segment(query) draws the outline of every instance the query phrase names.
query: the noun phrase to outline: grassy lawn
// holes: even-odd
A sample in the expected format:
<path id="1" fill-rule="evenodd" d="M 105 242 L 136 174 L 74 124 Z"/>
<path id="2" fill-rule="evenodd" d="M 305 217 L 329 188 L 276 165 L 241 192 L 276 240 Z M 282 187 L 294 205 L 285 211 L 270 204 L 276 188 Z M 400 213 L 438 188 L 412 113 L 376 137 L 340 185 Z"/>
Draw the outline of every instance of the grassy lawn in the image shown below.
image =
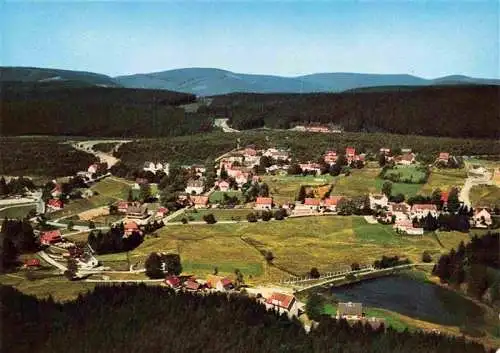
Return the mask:
<path id="1" fill-rule="evenodd" d="M 362 217 L 349 217 L 333 216 L 331 217 L 312 217 L 282 221 L 250 223 L 204 225 L 182 225 L 165 227 L 157 232 L 158 237 L 149 237 L 136 249 L 130 253 L 131 262 L 143 261 L 152 251 L 175 252 L 180 254 L 187 272 L 203 276 L 210 273 L 216 265 L 220 272 L 230 274 L 237 268 L 241 269 L 247 279 L 250 274 L 255 281 L 275 281 L 288 276 L 288 273 L 303 274 L 316 266 L 321 273 L 336 269 L 341 265 L 349 265 L 354 262 L 370 263 L 384 255 L 397 255 L 410 258 L 413 262 L 419 262 L 423 251 L 428 250 L 435 254 L 448 251 L 450 247 L 458 245 L 460 241 L 468 238 L 468 234 L 448 233 L 440 240 L 447 246 L 443 249 L 433 235 L 426 235 L 422 237 L 400 236 L 394 233 L 390 226 L 367 224 Z M 272 251 L 275 257 L 273 262 L 275 266 L 268 269 L 261 253 L 265 250 Z M 100 257 L 100 261 L 124 261 L 127 254 L 111 254 Z"/>
<path id="2" fill-rule="evenodd" d="M 385 177 L 386 176 L 401 174 L 401 179 L 409 179 L 418 180 L 424 177 L 425 177 L 425 173 L 418 169 L 417 166 L 412 165 L 410 166 L 405 166 L 397 165 L 394 169 L 390 169 L 385 173 Z"/>
<path id="3" fill-rule="evenodd" d="M 335 178 L 329 175 L 315 176 L 262 176 L 262 181 L 269 186 L 270 195 L 273 197 L 275 202 L 282 203 L 295 200 L 301 185 L 319 186 L 331 183 Z"/>
<path id="4" fill-rule="evenodd" d="M 500 205 L 500 187 L 493 185 L 480 185 L 471 187 L 470 196 L 473 206 L 485 206 L 496 205 L 494 204 Z"/>
<path id="5" fill-rule="evenodd" d="M 443 169 L 433 168 L 431 172 L 430 176 L 426 184 L 424 184 L 421 190 L 421 194 L 430 195 L 432 191 L 438 188 L 443 191 L 447 191 L 453 187 L 462 187 L 467 177 L 466 169 Z"/>
<path id="6" fill-rule="evenodd" d="M 90 209 L 99 207 L 107 205 L 116 201 L 116 199 L 108 196 L 102 195 L 96 195 L 88 199 L 80 199 L 71 201 L 64 205 L 63 209 L 50 214 L 49 218 L 54 219 L 66 216 L 75 215 L 82 212 Z"/>
<path id="7" fill-rule="evenodd" d="M 112 179 L 108 177 L 101 180 L 92 186 L 91 189 L 101 195 L 118 200 L 127 200 L 128 194 L 131 184 L 127 181 L 119 179 L 117 180 L 114 178 Z"/>
<path id="8" fill-rule="evenodd" d="M 239 200 L 243 200 L 243 196 L 241 192 L 239 191 L 225 191 L 227 192 L 219 191 L 214 191 L 214 192 L 210 194 L 209 201 L 211 203 L 218 203 L 222 201 L 223 199 L 223 195 L 226 194 L 230 197 L 234 197 L 237 196 Z"/>
<path id="9" fill-rule="evenodd" d="M 362 196 L 372 193 L 380 193 L 384 182 L 387 181 L 378 177 L 381 169 L 379 168 L 365 168 L 361 169 L 353 169 L 351 175 L 345 177 L 343 176 L 337 179 L 331 194 L 338 195 L 344 195 L 349 197 Z M 419 184 L 392 183 L 392 193 L 393 195 L 401 193 L 408 197 L 415 196 L 423 185 Z"/>
<path id="10" fill-rule="evenodd" d="M 0 219 L 8 218 L 13 219 L 21 219 L 25 217 L 31 210 L 36 210 L 36 206 L 32 205 L 25 205 L 23 206 L 21 205 L 19 206 L 10 207 L 8 208 L 0 211 Z"/>
<path id="11" fill-rule="evenodd" d="M 229 220 L 246 220 L 246 216 L 253 211 L 250 209 L 207 209 L 189 210 L 173 219 L 172 222 L 180 222 L 183 218 L 187 218 L 190 221 L 203 221 L 203 216 L 209 214 L 213 214 L 218 221 Z"/>

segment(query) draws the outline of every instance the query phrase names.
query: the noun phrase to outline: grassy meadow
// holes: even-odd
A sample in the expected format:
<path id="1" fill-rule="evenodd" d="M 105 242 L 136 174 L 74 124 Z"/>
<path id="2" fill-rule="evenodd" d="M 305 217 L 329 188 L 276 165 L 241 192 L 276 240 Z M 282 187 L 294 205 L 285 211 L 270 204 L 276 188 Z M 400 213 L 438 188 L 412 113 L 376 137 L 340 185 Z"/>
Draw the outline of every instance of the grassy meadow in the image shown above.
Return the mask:
<path id="1" fill-rule="evenodd" d="M 240 220 L 246 220 L 246 216 L 253 210 L 251 209 L 219 209 L 215 208 L 213 209 L 192 209 L 188 210 L 171 220 L 171 222 L 180 222 L 183 218 L 187 218 L 189 222 L 190 221 L 203 221 L 203 216 L 209 214 L 213 214 L 217 221 Z"/>
<path id="2" fill-rule="evenodd" d="M 331 183 L 335 178 L 329 175 L 313 176 L 277 176 L 269 175 L 261 177 L 263 182 L 269 186 L 269 191 L 275 202 L 280 204 L 287 202 L 294 201 L 298 194 L 301 185 L 308 185 L 314 187 L 320 187 L 327 184 L 327 189 L 329 189 Z M 322 190 L 323 194 L 329 190 Z"/>
<path id="3" fill-rule="evenodd" d="M 454 187 L 462 187 L 467 177 L 467 173 L 465 169 L 443 169 L 433 168 L 427 183 L 422 186 L 421 194 L 428 195 L 432 194 L 432 191 L 438 188 L 443 191 L 447 191 Z"/>
<path id="4" fill-rule="evenodd" d="M 36 210 L 36 206 L 34 205 L 18 205 L 20 206 L 15 206 L 7 208 L 0 210 L 0 219 L 8 218 L 11 219 L 21 219 L 25 217 L 31 210 Z"/>
<path id="5" fill-rule="evenodd" d="M 209 202 L 213 204 L 216 203 L 220 203 L 223 199 L 223 195 L 225 194 L 229 197 L 233 197 L 237 196 L 239 200 L 243 200 L 244 199 L 242 193 L 239 191 L 230 190 L 232 191 L 225 191 L 227 192 L 219 191 L 215 191 L 210 194 L 209 198 Z"/>
<path id="6" fill-rule="evenodd" d="M 473 206 L 487 206 L 500 205 L 500 187 L 493 185 L 478 185 L 472 187 L 470 192 L 470 196 L 471 200 Z"/>
<path id="7" fill-rule="evenodd" d="M 366 264 L 370 263 L 384 255 L 397 255 L 410 258 L 413 262 L 419 262 L 423 251 L 427 250 L 436 255 L 457 245 L 462 240 L 467 241 L 469 235 L 455 232 L 438 234 L 445 247 L 441 247 L 434 234 L 403 237 L 395 233 L 390 226 L 380 225 L 370 225 L 361 217 L 324 216 L 268 222 L 206 225 L 182 225 L 165 227 L 145 239 L 144 243 L 130 253 L 131 263 L 143 262 L 150 253 L 155 251 L 179 253 L 186 273 L 204 276 L 212 272 L 214 267 L 218 267 L 220 273 L 231 274 L 238 268 L 242 271 L 245 277 L 257 282 L 269 282 L 279 280 L 292 274 L 301 275 L 316 267 L 322 272 L 330 271 L 355 262 Z M 111 265 L 126 261 L 126 253 L 99 256 L 100 260 Z M 267 265 L 262 255 L 263 251 L 270 251 L 276 256 L 271 267 Z"/>

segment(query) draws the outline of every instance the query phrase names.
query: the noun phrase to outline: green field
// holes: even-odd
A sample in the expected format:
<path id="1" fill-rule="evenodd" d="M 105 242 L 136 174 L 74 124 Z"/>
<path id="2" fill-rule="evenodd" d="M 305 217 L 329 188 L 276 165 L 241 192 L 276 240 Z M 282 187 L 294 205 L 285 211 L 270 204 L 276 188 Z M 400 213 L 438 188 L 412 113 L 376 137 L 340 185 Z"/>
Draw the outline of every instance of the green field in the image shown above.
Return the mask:
<path id="1" fill-rule="evenodd" d="M 490 207 L 496 205 L 500 206 L 500 187 L 492 185 L 480 185 L 471 187 L 470 196 L 473 206 L 488 206 Z"/>
<path id="2" fill-rule="evenodd" d="M 385 176 L 397 175 L 400 174 L 401 179 L 411 179 L 415 181 L 425 177 L 425 173 L 423 171 L 419 170 L 417 166 L 413 165 L 409 166 L 405 166 L 399 165 L 392 169 L 388 169 L 385 173 Z"/>
<path id="3" fill-rule="evenodd" d="M 438 188 L 444 191 L 449 191 L 453 187 L 462 187 L 467 177 L 466 169 L 443 169 L 433 168 L 431 172 L 430 176 L 426 184 L 425 183 L 420 192 L 425 195 L 430 195 L 432 191 Z"/>
<path id="4" fill-rule="evenodd" d="M 0 219 L 8 218 L 15 219 L 21 219 L 25 217 L 31 210 L 36 210 L 36 206 L 32 205 L 20 205 L 18 206 L 10 207 L 0 211 Z"/>
<path id="5" fill-rule="evenodd" d="M 129 190 L 132 185 L 130 182 L 123 179 L 115 178 L 116 177 L 111 178 L 107 178 L 103 179 L 98 182 L 91 187 L 92 190 L 97 192 L 98 194 L 119 200 L 127 200 Z"/>
<path id="6" fill-rule="evenodd" d="M 182 225 L 165 227 L 157 232 L 158 237 L 149 237 L 136 249 L 129 254 L 132 262 L 143 261 L 152 251 L 179 252 L 188 272 L 204 276 L 217 266 L 221 272 L 231 273 L 234 268 L 241 268 L 245 276 L 253 275 L 255 281 L 273 281 L 286 277 L 291 273 L 300 275 L 309 271 L 311 267 L 317 267 L 321 272 L 335 270 L 341 265 L 349 265 L 354 262 L 368 264 L 384 255 L 408 256 L 412 261 L 419 262 L 424 249 L 438 254 L 450 248 L 442 248 L 433 234 L 421 237 L 401 237 L 394 232 L 390 226 L 367 224 L 362 217 L 352 217 L 331 216 L 326 217 L 312 217 L 279 221 L 252 223 L 202 225 Z M 462 240 L 466 241 L 470 236 L 460 233 L 440 233 L 440 239 L 447 247 L 456 246 Z M 260 251 L 267 250 L 272 251 L 275 257 L 274 267 L 268 268 Z M 104 261 L 125 261 L 126 254 L 110 254 L 99 258 Z"/>
<path id="7" fill-rule="evenodd" d="M 223 195 L 225 194 L 230 197 L 235 197 L 236 195 L 241 202 L 244 199 L 242 193 L 239 191 L 225 191 L 227 192 L 219 191 L 215 191 L 210 194 L 209 198 L 209 202 L 213 204 L 221 202 L 223 199 Z"/>
<path id="8" fill-rule="evenodd" d="M 187 218 L 190 221 L 203 221 L 203 216 L 209 214 L 213 214 L 218 221 L 239 220 L 246 220 L 246 216 L 253 210 L 249 209 L 219 209 L 216 208 L 212 209 L 192 209 L 188 210 L 170 221 L 175 222 L 180 222 L 183 218 Z"/>
<path id="9" fill-rule="evenodd" d="M 269 186 L 270 196 L 272 196 L 275 202 L 281 204 L 285 202 L 293 202 L 296 198 L 301 185 L 319 186 L 331 183 L 335 178 L 329 175 L 313 176 L 297 176 L 292 175 L 288 176 L 262 176 L 262 181 Z"/>

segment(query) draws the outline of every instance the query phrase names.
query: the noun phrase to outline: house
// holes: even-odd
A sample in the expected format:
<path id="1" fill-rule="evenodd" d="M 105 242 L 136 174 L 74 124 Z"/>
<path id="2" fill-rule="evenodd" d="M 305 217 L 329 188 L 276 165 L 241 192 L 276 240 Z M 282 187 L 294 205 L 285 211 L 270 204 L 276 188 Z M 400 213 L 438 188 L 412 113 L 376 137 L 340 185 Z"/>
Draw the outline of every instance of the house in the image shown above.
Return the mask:
<path id="1" fill-rule="evenodd" d="M 448 163 L 450 156 L 451 155 L 447 152 L 440 152 L 437 161 L 439 162 L 443 162 Z"/>
<path id="2" fill-rule="evenodd" d="M 33 259 L 27 259 L 25 262 L 25 267 L 40 267 L 41 265 L 40 260 L 35 258 L 31 258 Z"/>
<path id="3" fill-rule="evenodd" d="M 410 212 L 410 207 L 407 203 L 401 202 L 403 203 L 389 203 L 389 212 L 390 214 L 395 216 L 396 217 L 396 221 L 401 220 L 408 220 L 409 218 L 408 219 Z"/>
<path id="4" fill-rule="evenodd" d="M 133 234 L 134 232 L 142 235 L 142 232 L 139 227 L 137 223 L 133 221 L 132 221 L 125 223 L 124 228 L 125 229 L 124 233 L 124 237 L 127 237 Z"/>
<path id="5" fill-rule="evenodd" d="M 129 204 L 129 202 L 125 201 L 119 201 L 117 204 L 117 208 L 118 212 L 123 213 L 127 213 L 128 208 Z"/>
<path id="6" fill-rule="evenodd" d="M 146 161 L 143 166 L 143 170 L 151 172 L 155 174 L 160 171 L 165 173 L 165 174 L 169 175 L 169 170 L 170 164 L 166 162 L 159 162 L 153 163 L 155 162 Z"/>
<path id="7" fill-rule="evenodd" d="M 195 208 L 207 208 L 209 197 L 207 196 L 191 196 L 190 198 L 193 203 Z"/>
<path id="8" fill-rule="evenodd" d="M 406 153 L 412 153 L 412 149 L 410 148 L 402 148 L 401 151 L 401 153 L 405 154 Z"/>
<path id="9" fill-rule="evenodd" d="M 176 288 L 180 287 L 181 283 L 181 280 L 176 276 L 167 276 L 165 280 L 165 284 L 170 287 L 172 288 Z"/>
<path id="10" fill-rule="evenodd" d="M 201 289 L 202 287 L 202 285 L 192 278 L 189 278 L 188 280 L 184 282 L 184 288 L 189 291 L 197 291 Z"/>
<path id="11" fill-rule="evenodd" d="M 478 228 L 487 228 L 487 227 L 492 225 L 492 220 L 491 215 L 486 208 L 478 208 L 474 210 L 473 218 L 472 216 L 474 226 Z"/>
<path id="12" fill-rule="evenodd" d="M 81 190 L 81 194 L 82 198 L 87 199 L 92 198 L 90 197 L 94 196 L 94 191 L 92 189 L 88 188 Z"/>
<path id="13" fill-rule="evenodd" d="M 323 155 L 323 158 L 324 162 L 330 165 L 335 164 L 338 158 L 336 151 L 330 150 L 329 151 L 325 151 L 327 152 Z"/>
<path id="14" fill-rule="evenodd" d="M 356 155 L 356 151 L 355 148 L 351 147 L 347 147 L 345 151 L 345 156 L 348 162 L 349 163 L 350 163 L 354 160 Z"/>
<path id="15" fill-rule="evenodd" d="M 62 194 L 62 188 L 61 184 L 56 184 L 53 189 L 52 189 L 50 193 L 53 198 L 59 198 Z"/>
<path id="16" fill-rule="evenodd" d="M 336 212 L 337 211 L 336 209 L 338 202 L 344 197 L 342 196 L 331 196 L 329 197 L 324 199 L 323 204 L 325 210 L 328 210 L 332 212 Z"/>
<path id="17" fill-rule="evenodd" d="M 215 185 L 220 191 L 227 192 L 229 189 L 229 183 L 227 181 L 223 180 L 220 180 L 216 182 Z"/>
<path id="18" fill-rule="evenodd" d="M 379 153 L 380 151 L 380 154 L 386 155 L 390 154 L 391 151 L 390 148 L 382 147 L 384 148 L 380 148 Z"/>
<path id="19" fill-rule="evenodd" d="M 299 311 L 297 301 L 293 295 L 282 293 L 273 292 L 266 300 L 265 303 L 267 310 L 272 309 L 277 310 L 279 314 L 283 313 L 287 313 L 291 317 L 299 315 Z"/>
<path id="20" fill-rule="evenodd" d="M 239 187 L 240 187 L 244 184 L 248 182 L 249 173 L 243 172 L 241 172 L 236 175 L 235 180 Z"/>
<path id="21" fill-rule="evenodd" d="M 47 206 L 50 210 L 54 211 L 61 210 L 64 206 L 62 200 L 56 199 L 49 199 L 47 202 Z"/>
<path id="22" fill-rule="evenodd" d="M 40 243 L 43 245 L 49 245 L 57 243 L 63 240 L 62 239 L 62 238 L 60 230 L 54 230 L 50 231 L 46 231 L 41 233 L 40 238 Z"/>
<path id="23" fill-rule="evenodd" d="M 200 194 L 203 192 L 204 188 L 204 183 L 202 179 L 196 179 L 198 180 L 190 179 L 187 183 L 187 185 L 185 189 L 185 192 L 189 194 Z"/>
<path id="24" fill-rule="evenodd" d="M 314 211 L 318 211 L 321 203 L 321 200 L 316 198 L 306 198 L 304 199 L 303 208 L 301 209 L 306 209 Z"/>
<path id="25" fill-rule="evenodd" d="M 88 270 L 92 269 L 98 266 L 99 265 L 99 261 L 92 254 L 88 253 L 84 253 L 83 255 L 76 259 L 78 267 L 81 269 Z"/>
<path id="26" fill-rule="evenodd" d="M 374 210 L 378 208 L 384 208 L 388 207 L 388 199 L 386 195 L 384 194 L 369 194 L 370 207 L 373 211 Z"/>
<path id="27" fill-rule="evenodd" d="M 414 204 L 411 209 L 411 218 L 417 217 L 419 219 L 423 217 L 426 217 L 430 213 L 433 217 L 437 217 L 438 215 L 437 209 L 436 205 L 432 204 Z"/>
<path id="28" fill-rule="evenodd" d="M 259 183 L 261 180 L 261 178 L 257 175 L 253 175 L 252 178 L 252 183 Z"/>
<path id="29" fill-rule="evenodd" d="M 242 154 L 238 153 L 232 153 L 224 158 L 224 160 L 233 163 L 237 163 L 241 165 L 242 164 L 244 160 L 244 156 Z"/>
<path id="30" fill-rule="evenodd" d="M 395 163 L 399 165 L 410 165 L 414 163 L 415 163 L 415 154 L 411 153 L 406 153 L 399 156 L 395 157 Z"/>
<path id="31" fill-rule="evenodd" d="M 351 302 L 343 303 L 342 302 L 338 304 L 336 316 L 337 319 L 355 320 L 359 320 L 364 316 L 362 310 L 362 304 L 360 303 L 353 303 Z"/>
<path id="32" fill-rule="evenodd" d="M 215 275 L 209 275 L 207 279 L 207 284 L 209 288 L 215 289 L 218 291 L 226 291 L 231 289 L 234 287 L 231 280 L 225 277 L 223 277 Z"/>
<path id="33" fill-rule="evenodd" d="M 256 156 L 257 154 L 257 150 L 256 152 L 255 148 L 248 146 L 243 151 L 243 155 L 245 158 L 248 157 Z"/>
<path id="34" fill-rule="evenodd" d="M 165 217 L 168 213 L 169 212 L 168 208 L 164 207 L 160 207 L 156 212 L 156 216 L 159 218 L 161 218 Z"/>
<path id="35" fill-rule="evenodd" d="M 263 155 L 274 159 L 276 160 L 287 161 L 290 159 L 289 152 L 282 149 L 270 148 L 265 151 L 264 151 Z"/>
<path id="36" fill-rule="evenodd" d="M 142 205 L 138 202 L 135 202 L 128 205 L 126 213 L 127 218 L 139 219 L 143 219 L 147 217 L 148 215 L 148 210 L 146 206 Z"/>
<path id="37" fill-rule="evenodd" d="M 256 210 L 269 210 L 272 208 L 273 202 L 273 201 L 272 197 L 257 197 L 256 200 L 254 208 Z"/>
<path id="38" fill-rule="evenodd" d="M 423 228 L 416 228 L 414 227 L 412 222 L 408 219 L 403 219 L 399 220 L 396 220 L 395 225 L 394 223 L 393 229 L 400 232 L 405 233 L 409 235 L 421 235 L 425 234 Z"/>
<path id="39" fill-rule="evenodd" d="M 191 168 L 194 172 L 196 175 L 200 177 L 206 173 L 206 167 L 202 165 L 193 165 Z"/>
<path id="40" fill-rule="evenodd" d="M 319 175 L 321 172 L 321 168 L 320 164 L 316 163 L 309 163 L 311 162 L 307 163 L 299 164 L 300 167 L 303 172 L 313 172 L 317 175 Z"/>
<path id="41" fill-rule="evenodd" d="M 106 172 L 108 168 L 108 167 L 107 163 L 95 163 L 91 165 L 90 165 L 87 170 L 87 175 L 91 176 L 93 174 L 101 174 Z"/>

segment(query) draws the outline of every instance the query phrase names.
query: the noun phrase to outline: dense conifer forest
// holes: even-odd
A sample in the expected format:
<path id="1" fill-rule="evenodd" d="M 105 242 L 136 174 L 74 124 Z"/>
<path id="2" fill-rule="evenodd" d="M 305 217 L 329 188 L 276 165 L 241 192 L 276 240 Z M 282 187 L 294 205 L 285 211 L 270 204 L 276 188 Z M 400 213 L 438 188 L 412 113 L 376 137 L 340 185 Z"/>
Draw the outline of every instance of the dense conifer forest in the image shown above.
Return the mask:
<path id="1" fill-rule="evenodd" d="M 337 321 L 326 316 L 321 318 L 317 327 L 307 335 L 298 321 L 267 311 L 253 300 L 242 296 L 228 297 L 224 294 L 202 296 L 186 293 L 175 294 L 170 290 L 163 287 L 139 285 L 97 287 L 92 293 L 79 296 L 75 301 L 59 304 L 50 299 L 41 300 L 25 295 L 10 287 L 0 286 L 1 296 L 3 349 L 7 352 L 95 352 L 177 352 L 232 352 L 236 353 L 253 352 L 304 352 L 319 353 L 398 352 L 425 353 L 488 352 L 482 345 L 459 338 L 419 332 L 397 332 L 391 329 L 373 331 L 370 326 L 355 325 L 351 326 L 344 321 Z"/>
<path id="2" fill-rule="evenodd" d="M 319 123 L 333 123 L 341 126 L 347 131 L 355 132 L 359 131 L 470 138 L 500 138 L 500 86 L 476 85 L 460 85 L 456 86 L 407 87 L 399 89 L 394 88 L 375 90 L 365 90 L 340 93 L 288 94 L 256 94 L 246 93 L 215 96 L 212 103 L 206 110 L 214 115 L 231 118 L 232 128 L 245 129 L 264 127 L 273 128 L 286 128 L 310 122 Z"/>
<path id="3" fill-rule="evenodd" d="M 55 139 L 33 138 L 26 137 L 24 138 L 0 138 L 0 175 L 14 175 L 19 176 L 44 175 L 54 177 L 73 175 L 78 171 L 87 170 L 88 166 L 98 161 L 95 156 L 75 149 L 70 145 Z"/>
<path id="4" fill-rule="evenodd" d="M 210 118 L 194 113 L 187 113 L 179 106 L 195 101 L 195 95 L 159 90 L 150 90 L 96 87 L 56 88 L 50 86 L 46 88 L 34 83 L 2 83 L 1 107 L 2 135 L 41 135 L 104 136 L 119 136 L 136 137 L 185 135 L 190 133 L 210 130 L 212 124 Z"/>

